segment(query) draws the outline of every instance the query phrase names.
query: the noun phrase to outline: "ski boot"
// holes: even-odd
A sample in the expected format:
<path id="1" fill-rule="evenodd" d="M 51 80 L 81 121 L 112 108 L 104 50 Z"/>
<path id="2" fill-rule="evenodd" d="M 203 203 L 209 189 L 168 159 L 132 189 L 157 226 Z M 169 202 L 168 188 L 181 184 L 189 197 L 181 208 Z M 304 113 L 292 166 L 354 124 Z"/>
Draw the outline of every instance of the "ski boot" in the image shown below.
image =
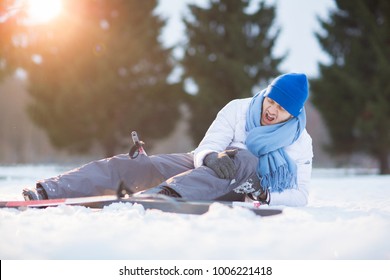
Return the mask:
<path id="1" fill-rule="evenodd" d="M 27 188 L 23 189 L 22 195 L 23 195 L 25 201 L 38 200 L 44 200 L 48 199 L 47 193 L 46 192 L 42 186 L 38 185 L 37 186 L 35 189 L 29 189 Z"/>

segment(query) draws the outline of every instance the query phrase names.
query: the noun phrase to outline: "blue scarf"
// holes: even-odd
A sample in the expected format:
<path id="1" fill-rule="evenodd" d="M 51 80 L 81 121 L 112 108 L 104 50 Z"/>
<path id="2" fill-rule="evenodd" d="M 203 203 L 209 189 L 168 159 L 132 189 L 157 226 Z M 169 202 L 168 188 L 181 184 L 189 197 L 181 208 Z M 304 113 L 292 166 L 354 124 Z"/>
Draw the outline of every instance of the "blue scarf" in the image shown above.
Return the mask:
<path id="1" fill-rule="evenodd" d="M 263 90 L 254 96 L 251 101 L 248 111 L 247 110 L 246 127 L 247 134 L 246 144 L 248 148 L 253 154 L 259 158 L 257 173 L 262 187 L 272 192 L 280 192 L 288 188 L 294 188 L 297 184 L 296 178 L 297 168 L 295 162 L 291 159 L 285 151 L 284 147 L 289 146 L 297 140 L 306 126 L 306 114 L 304 109 L 299 115 L 285 122 L 277 124 L 264 126 L 260 125 L 261 112 L 264 96 L 267 90 Z"/>

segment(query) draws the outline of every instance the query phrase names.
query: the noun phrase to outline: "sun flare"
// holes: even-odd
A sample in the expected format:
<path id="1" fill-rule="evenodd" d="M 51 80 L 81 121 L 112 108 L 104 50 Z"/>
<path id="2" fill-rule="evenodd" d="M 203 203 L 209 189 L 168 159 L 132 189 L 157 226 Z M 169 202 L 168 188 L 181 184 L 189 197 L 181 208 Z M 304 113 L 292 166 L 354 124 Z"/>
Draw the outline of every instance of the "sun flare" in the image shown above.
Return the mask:
<path id="1" fill-rule="evenodd" d="M 31 22 L 36 23 L 44 23 L 49 21 L 59 15 L 62 9 L 62 0 L 26 0 L 26 4 L 28 17 Z"/>

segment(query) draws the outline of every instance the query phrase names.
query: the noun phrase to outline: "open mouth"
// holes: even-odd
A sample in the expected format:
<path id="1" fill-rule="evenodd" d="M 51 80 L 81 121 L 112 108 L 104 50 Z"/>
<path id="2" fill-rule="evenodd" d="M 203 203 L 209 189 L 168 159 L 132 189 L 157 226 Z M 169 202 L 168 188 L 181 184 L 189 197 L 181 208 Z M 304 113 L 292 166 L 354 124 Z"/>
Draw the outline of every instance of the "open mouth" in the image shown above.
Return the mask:
<path id="1" fill-rule="evenodd" d="M 274 115 L 272 115 L 267 112 L 265 114 L 265 119 L 270 122 L 273 122 L 276 118 L 276 116 Z"/>

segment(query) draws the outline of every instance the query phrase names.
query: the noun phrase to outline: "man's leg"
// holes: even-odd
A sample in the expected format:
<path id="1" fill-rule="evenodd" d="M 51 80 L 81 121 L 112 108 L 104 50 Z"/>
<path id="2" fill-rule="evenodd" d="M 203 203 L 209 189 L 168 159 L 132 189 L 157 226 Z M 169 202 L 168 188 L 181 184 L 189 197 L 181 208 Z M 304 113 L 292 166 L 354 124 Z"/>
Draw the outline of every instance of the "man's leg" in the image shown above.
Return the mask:
<path id="1" fill-rule="evenodd" d="M 233 159 L 237 171 L 236 174 L 235 179 L 231 180 L 227 179 L 220 179 L 213 170 L 205 166 L 190 170 L 170 178 L 155 188 L 154 188 L 145 192 L 148 193 L 155 193 L 165 187 L 169 187 L 179 194 L 182 198 L 190 200 L 213 200 L 225 195 L 238 188 L 250 178 L 252 178 L 256 172 L 258 162 L 258 158 L 246 150 L 239 150 Z"/>
<path id="2" fill-rule="evenodd" d="M 141 154 L 135 159 L 130 159 L 127 154 L 123 154 L 114 157 L 92 162 L 63 174 L 52 178 L 40 181 L 36 184 L 43 187 L 47 194 L 48 198 L 63 198 L 105 195 L 116 194 L 120 184 L 124 184 L 127 188 L 133 192 L 138 192 L 150 188 L 159 184 L 168 178 L 185 171 L 193 167 L 193 157 L 189 154 L 180 154 L 149 156 Z"/>

